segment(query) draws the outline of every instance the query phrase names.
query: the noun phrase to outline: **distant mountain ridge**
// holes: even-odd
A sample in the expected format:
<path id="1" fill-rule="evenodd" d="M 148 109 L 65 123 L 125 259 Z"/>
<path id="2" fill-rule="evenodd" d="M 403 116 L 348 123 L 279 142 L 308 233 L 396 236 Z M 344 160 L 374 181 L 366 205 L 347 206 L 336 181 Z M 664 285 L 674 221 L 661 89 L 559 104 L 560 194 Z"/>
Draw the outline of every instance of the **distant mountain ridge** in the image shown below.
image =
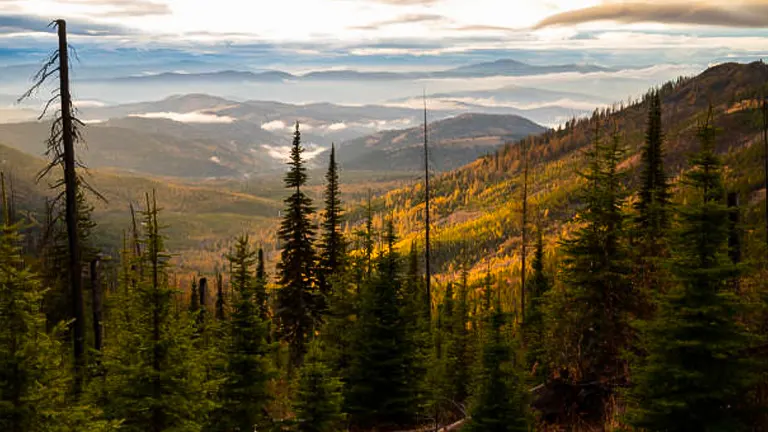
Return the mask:
<path id="1" fill-rule="evenodd" d="M 436 78 L 452 78 L 537 75 L 568 72 L 579 73 L 586 73 L 615 70 L 613 69 L 591 64 L 534 65 L 510 59 L 502 59 L 494 61 L 467 65 L 440 71 L 424 72 L 399 72 L 361 71 L 350 69 L 311 71 L 300 75 L 277 70 L 253 71 L 224 70 L 220 71 L 190 73 L 168 72 L 112 78 L 107 81 L 124 82 L 162 82 L 172 80 L 178 82 L 210 81 L 219 82 L 254 82 L 297 81 L 334 81 L 355 80 L 372 81 L 405 80 Z"/>
<path id="2" fill-rule="evenodd" d="M 445 171 L 459 167 L 495 150 L 506 143 L 529 135 L 543 133 L 546 128 L 520 116 L 510 115 L 476 114 L 470 113 L 429 123 L 427 127 L 431 167 L 437 171 Z M 385 170 L 408 171 L 422 170 L 424 163 L 423 151 L 424 133 L 423 126 L 417 126 L 408 129 L 384 131 L 342 143 L 338 146 L 338 157 L 343 167 L 356 170 Z"/>

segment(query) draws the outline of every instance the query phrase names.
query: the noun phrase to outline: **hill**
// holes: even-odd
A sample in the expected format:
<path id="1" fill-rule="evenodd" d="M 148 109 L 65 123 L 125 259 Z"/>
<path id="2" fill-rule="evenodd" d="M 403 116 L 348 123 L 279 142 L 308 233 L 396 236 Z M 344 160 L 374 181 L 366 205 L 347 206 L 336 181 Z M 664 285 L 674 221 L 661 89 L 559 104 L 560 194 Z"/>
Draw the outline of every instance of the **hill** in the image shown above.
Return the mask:
<path id="1" fill-rule="evenodd" d="M 545 128 L 519 116 L 492 115 L 486 114 L 464 114 L 459 116 L 434 122 L 428 125 L 428 133 L 430 144 L 430 157 L 434 170 L 441 171 L 456 168 L 494 150 L 506 142 L 522 138 L 529 135 L 543 132 Z M 387 131 L 345 142 L 339 145 L 339 157 L 342 164 L 349 169 L 390 170 L 404 170 L 417 171 L 423 168 L 423 150 L 424 134 L 423 127 L 418 126 L 409 129 Z"/>
<path id="2" fill-rule="evenodd" d="M 521 168 L 519 143 L 509 143 L 492 155 L 479 159 L 461 168 L 435 176 L 433 180 L 433 264 L 444 277 L 449 277 L 465 263 L 469 264 L 475 277 L 479 277 L 489 269 L 497 273 L 512 273 L 519 270 Z M 748 207 L 744 212 L 749 222 L 758 216 L 758 204 L 766 197 L 762 185 L 762 153 L 760 119 L 756 99 L 768 89 L 768 66 L 759 62 L 748 64 L 729 63 L 710 68 L 698 76 L 667 83 L 661 86 L 667 167 L 671 178 L 676 178 L 687 167 L 687 156 L 698 147 L 696 126 L 711 103 L 719 133 L 717 147 L 728 166 L 728 189 L 739 192 Z M 631 185 L 636 181 L 640 147 L 644 139 L 647 108 L 643 99 L 626 107 L 598 112 L 590 118 L 568 123 L 568 128 L 539 135 L 531 152 L 532 168 L 532 200 L 541 213 L 550 251 L 568 231 L 571 221 L 579 206 L 576 193 L 583 183 L 576 173 L 585 166 L 584 150 L 594 139 L 595 123 L 599 121 L 601 134 L 604 138 L 617 126 L 626 152 L 621 166 L 628 170 Z M 382 215 L 394 215 L 403 248 L 423 240 L 424 191 L 421 183 L 388 192 L 374 201 L 374 208 Z M 363 219 L 362 209 L 349 213 L 354 223 Z"/>

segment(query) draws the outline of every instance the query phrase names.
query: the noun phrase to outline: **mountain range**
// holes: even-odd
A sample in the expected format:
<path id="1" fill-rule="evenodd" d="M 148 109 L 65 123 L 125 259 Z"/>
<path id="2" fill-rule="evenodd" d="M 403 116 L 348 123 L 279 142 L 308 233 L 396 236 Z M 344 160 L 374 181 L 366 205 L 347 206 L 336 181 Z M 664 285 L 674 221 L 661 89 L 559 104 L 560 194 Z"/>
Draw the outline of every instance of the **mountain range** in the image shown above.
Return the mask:
<path id="1" fill-rule="evenodd" d="M 453 78 L 542 75 L 556 73 L 584 73 L 610 71 L 614 69 L 589 64 L 533 65 L 510 59 L 501 59 L 491 62 L 477 63 L 439 71 L 407 72 L 358 71 L 349 69 L 313 71 L 301 74 L 294 74 L 277 70 L 251 71 L 229 70 L 191 73 L 179 72 L 169 72 L 109 78 L 109 82 L 134 83 L 199 82 L 251 82 L 302 81 L 348 81 L 353 80 L 380 81 L 412 80 L 438 78 Z"/>

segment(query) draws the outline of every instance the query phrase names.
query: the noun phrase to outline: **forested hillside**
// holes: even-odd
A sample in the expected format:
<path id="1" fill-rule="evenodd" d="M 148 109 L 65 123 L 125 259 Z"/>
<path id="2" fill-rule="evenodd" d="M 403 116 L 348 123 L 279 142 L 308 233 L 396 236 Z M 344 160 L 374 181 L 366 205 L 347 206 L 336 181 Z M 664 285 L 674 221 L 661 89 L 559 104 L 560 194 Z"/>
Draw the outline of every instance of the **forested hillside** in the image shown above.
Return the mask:
<path id="1" fill-rule="evenodd" d="M 519 263 L 523 161 L 520 141 L 513 141 L 499 151 L 454 171 L 436 175 L 432 182 L 435 264 L 441 273 L 450 273 L 455 280 L 459 269 L 468 264 L 478 279 L 490 268 L 492 272 L 512 272 Z M 751 218 L 757 217 L 755 211 L 764 195 L 761 172 L 762 130 L 757 98 L 765 88 L 768 67 L 761 63 L 725 64 L 709 69 L 699 76 L 665 84 L 660 87 L 665 145 L 665 162 L 671 178 L 677 178 L 688 167 L 688 156 L 698 146 L 697 129 L 711 103 L 714 123 L 719 130 L 715 148 L 724 157 L 728 189 L 739 192 Z M 578 174 L 587 167 L 586 152 L 597 137 L 604 141 L 610 140 L 614 130 L 618 131 L 623 152 L 620 166 L 628 172 L 627 186 L 634 189 L 638 184 L 640 154 L 646 131 L 648 96 L 625 107 L 616 104 L 612 109 L 597 111 L 591 118 L 572 120 L 563 128 L 540 135 L 529 141 L 529 195 L 532 207 L 540 215 L 548 249 L 553 252 L 559 239 L 566 237 L 571 228 L 566 222 L 573 218 L 581 205 L 577 192 L 585 184 Z M 424 193 L 423 184 L 418 184 L 389 192 L 373 201 L 373 206 L 382 218 L 392 213 L 403 247 L 422 240 L 423 233 Z M 360 220 L 365 211 L 361 208 L 351 213 L 350 218 Z"/>
<path id="2" fill-rule="evenodd" d="M 60 102 L 45 145 L 47 162 L 1 146 L 0 186 L 0 429 L 11 431 L 291 431 L 302 432 L 448 430 L 495 432 L 542 430 L 711 431 L 756 431 L 768 428 L 765 359 L 768 231 L 765 187 L 768 180 L 768 68 L 764 63 L 718 65 L 697 76 L 663 84 L 642 97 L 546 131 L 519 118 L 484 117 L 481 137 L 522 137 L 464 167 L 395 189 L 390 177 L 376 183 L 380 190 L 368 190 L 366 174 L 344 169 L 343 146 L 330 148 L 322 174 L 310 169 L 300 121 L 293 126 L 286 169 L 278 193 L 274 180 L 188 182 L 101 169 L 88 176 L 80 158 L 84 136 L 69 92 L 66 21 L 56 20 L 60 46 L 44 66 L 28 96 L 51 75 L 61 78 L 53 100 Z M 385 139 L 396 151 L 401 141 L 410 155 L 388 161 L 424 164 L 418 127 Z M 478 138 L 460 126 L 476 119 L 461 117 L 446 121 L 430 139 Z M 199 259 L 173 260 L 173 251 L 198 243 Z"/>

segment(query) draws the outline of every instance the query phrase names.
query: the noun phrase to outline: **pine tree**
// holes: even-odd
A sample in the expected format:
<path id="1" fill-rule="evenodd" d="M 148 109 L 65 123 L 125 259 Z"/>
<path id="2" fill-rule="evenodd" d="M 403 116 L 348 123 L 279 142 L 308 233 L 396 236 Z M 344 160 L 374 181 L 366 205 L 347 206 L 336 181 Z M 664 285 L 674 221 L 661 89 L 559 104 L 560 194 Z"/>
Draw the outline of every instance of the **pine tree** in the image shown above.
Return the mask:
<path id="1" fill-rule="evenodd" d="M 144 213 L 143 263 L 144 276 L 128 275 L 126 281 L 137 280 L 136 286 L 126 284 L 117 296 L 105 323 L 106 335 L 103 361 L 104 377 L 100 391 L 95 396 L 104 408 L 107 418 L 124 420 L 121 431 L 188 431 L 200 430 L 213 406 L 212 395 L 215 384 L 207 380 L 205 359 L 208 354 L 195 343 L 195 317 L 185 309 L 179 311 L 173 301 L 178 292 L 168 284 L 167 265 L 169 257 L 165 250 L 158 217 L 159 213 L 155 199 L 147 194 L 147 207 Z"/>
<path id="2" fill-rule="evenodd" d="M 745 353 L 752 342 L 738 316 L 743 309 L 739 300 L 728 284 L 738 275 L 738 269 L 729 259 L 727 253 L 728 225 L 728 209 L 724 204 L 722 164 L 714 151 L 716 131 L 709 116 L 698 132 L 703 148 L 691 161 L 691 170 L 685 174 L 685 183 L 694 193 L 679 210 L 679 228 L 676 233 L 671 261 L 676 283 L 662 298 L 656 317 L 640 325 L 642 341 L 647 355 L 633 371 L 634 389 L 629 393 L 634 404 L 628 416 L 631 424 L 650 430 L 681 431 L 727 431 L 749 430 L 750 424 L 742 408 L 745 395 L 757 376 L 755 365 Z"/>
<path id="3" fill-rule="evenodd" d="M 333 285 L 331 281 L 332 276 L 343 270 L 346 245 L 341 230 L 341 224 L 343 216 L 340 197 L 338 167 L 335 156 L 335 146 L 332 146 L 328 170 L 326 174 L 325 207 L 322 226 L 323 230 L 320 245 L 320 258 L 318 275 L 320 292 L 326 297 L 330 295 Z"/>
<path id="4" fill-rule="evenodd" d="M 387 238 L 388 249 L 377 261 L 376 270 L 370 280 L 363 286 L 359 315 L 356 324 L 350 369 L 345 395 L 346 409 L 353 426 L 363 428 L 411 425 L 417 407 L 413 406 L 413 392 L 406 385 L 408 381 L 407 365 L 409 360 L 409 352 L 406 337 L 406 327 L 401 310 L 401 281 L 399 273 L 399 257 L 394 248 L 394 231 L 390 220 Z"/>
<path id="5" fill-rule="evenodd" d="M 545 338 L 544 309 L 545 297 L 550 288 L 550 282 L 544 271 L 544 253 L 543 236 L 540 225 L 537 231 L 537 239 L 532 264 L 533 273 L 529 283 L 528 291 L 530 301 L 523 329 L 525 339 L 527 368 L 537 382 L 548 376 L 545 354 Z"/>
<path id="6" fill-rule="evenodd" d="M 623 185 L 623 175 L 618 170 L 621 153 L 619 136 L 616 131 L 609 145 L 602 144 L 596 127 L 594 148 L 589 152 L 590 162 L 587 172 L 583 175 L 588 184 L 582 195 L 584 206 L 577 218 L 582 223 L 571 239 L 564 241 L 564 279 L 568 301 L 562 305 L 566 309 L 556 312 L 555 317 L 564 317 L 571 315 L 572 332 L 575 338 L 570 342 L 577 346 L 569 355 L 566 366 L 572 370 L 577 380 L 596 381 L 603 383 L 618 383 L 624 379 L 625 362 L 622 358 L 622 351 L 626 348 L 629 338 L 628 311 L 632 306 L 629 279 L 630 270 L 626 250 L 623 205 L 626 195 Z"/>
<path id="7" fill-rule="evenodd" d="M 61 343 L 57 339 L 57 334 L 46 331 L 46 319 L 40 307 L 44 293 L 40 280 L 24 262 L 19 245 L 21 241 L 19 226 L 9 224 L 10 217 L 3 183 L 3 205 L 5 213 L 0 240 L 0 401 L 0 430 L 12 432 L 34 431 L 107 430 L 115 425 L 88 421 L 99 413 L 83 411 L 80 407 L 72 406 L 68 396 L 71 379 Z M 62 329 L 61 325 L 56 328 L 59 333 Z"/>
<path id="8" fill-rule="evenodd" d="M 268 333 L 265 321 L 261 319 L 255 289 L 258 282 L 253 275 L 253 267 L 257 260 L 255 251 L 251 249 L 248 236 L 244 235 L 238 238 L 233 251 L 227 258 L 231 264 L 232 272 L 230 279 L 233 291 L 231 320 L 227 323 L 225 348 L 226 364 L 221 392 L 221 407 L 215 413 L 208 429 L 212 431 L 253 431 L 265 420 L 264 409 L 268 401 L 267 382 L 272 375 L 268 361 L 269 347 L 267 340 Z"/>
<path id="9" fill-rule="evenodd" d="M 476 379 L 478 384 L 470 411 L 470 419 L 465 429 L 471 432 L 489 432 L 528 431 L 528 415 L 524 396 L 526 391 L 517 370 L 510 346 L 506 340 L 502 330 L 505 324 L 505 317 L 501 310 L 500 302 L 491 310 L 486 311 L 487 316 L 484 325 L 484 337 L 479 374 Z"/>
<path id="10" fill-rule="evenodd" d="M 342 412 L 343 401 L 342 390 L 342 383 L 332 370 L 323 360 L 319 344 L 316 339 L 310 344 L 309 351 L 304 364 L 300 371 L 297 390 L 294 396 L 293 406 L 296 417 L 296 431 L 301 432 L 334 432 L 343 430 L 343 424 L 344 416 Z"/>
<path id="11" fill-rule="evenodd" d="M 255 281 L 255 294 L 254 298 L 257 306 L 260 318 L 265 322 L 269 322 L 269 310 L 267 288 L 268 277 L 266 271 L 263 249 L 260 246 L 257 253 Z"/>
<path id="12" fill-rule="evenodd" d="M 650 105 L 645 143 L 641 153 L 641 187 L 638 200 L 635 205 L 636 215 L 634 219 L 634 235 L 636 260 L 635 283 L 637 287 L 637 313 L 639 317 L 649 318 L 652 313 L 654 298 L 658 292 L 662 291 L 665 278 L 664 270 L 659 261 L 665 257 L 667 252 L 666 241 L 670 223 L 669 210 L 670 198 L 669 185 L 664 170 L 663 134 L 661 116 L 661 98 L 658 89 L 649 96 Z"/>
<path id="13" fill-rule="evenodd" d="M 660 252 L 658 243 L 664 239 L 669 225 L 669 207 L 670 195 L 668 182 L 664 169 L 664 157 L 663 142 L 661 98 L 659 91 L 655 91 L 649 96 L 650 104 L 645 142 L 641 154 L 641 187 L 638 200 L 635 205 L 637 213 L 635 220 L 639 233 L 650 249 L 645 252 L 652 255 Z"/>
<path id="14" fill-rule="evenodd" d="M 284 180 L 286 188 L 293 191 L 289 197 L 285 199 L 286 208 L 279 232 L 279 237 L 283 246 L 278 267 L 280 274 L 280 287 L 277 293 L 277 305 L 276 316 L 280 326 L 279 330 L 282 337 L 290 345 L 290 366 L 298 366 L 304 354 L 306 344 L 312 335 L 320 318 L 315 269 L 316 260 L 313 245 L 315 228 L 309 217 L 314 213 L 311 200 L 302 189 L 308 180 L 302 156 L 303 150 L 298 122 L 297 121 L 289 165 L 290 169 Z"/>
<path id="15" fill-rule="evenodd" d="M 468 327 L 469 314 L 467 299 L 467 277 L 465 272 L 457 297 L 457 301 L 452 300 L 452 310 L 451 316 L 445 318 L 450 321 L 447 326 L 444 360 L 444 399 L 450 403 L 449 409 L 455 412 L 457 407 L 463 406 L 469 396 L 472 364 L 471 357 L 471 338 Z M 448 290 L 446 290 L 446 301 L 448 301 Z"/>

